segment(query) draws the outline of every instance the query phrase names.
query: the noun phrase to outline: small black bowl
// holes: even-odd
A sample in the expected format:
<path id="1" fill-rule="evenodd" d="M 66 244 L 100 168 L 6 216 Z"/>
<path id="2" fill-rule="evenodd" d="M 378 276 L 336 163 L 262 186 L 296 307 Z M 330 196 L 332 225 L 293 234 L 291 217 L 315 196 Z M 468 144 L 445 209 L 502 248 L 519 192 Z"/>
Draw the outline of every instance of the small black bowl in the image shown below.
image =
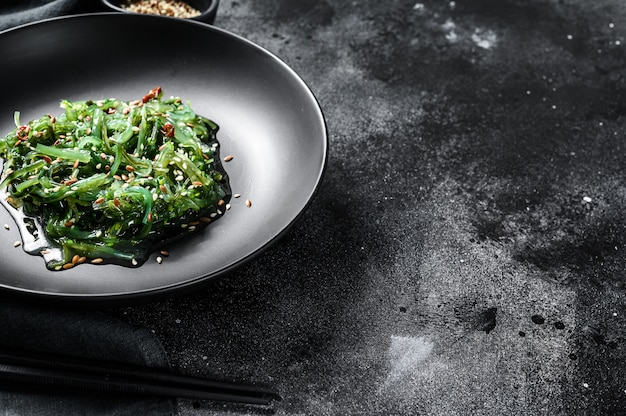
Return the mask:
<path id="1" fill-rule="evenodd" d="M 184 0 L 184 1 L 202 13 L 197 16 L 189 18 L 188 19 L 202 22 L 210 24 L 213 24 L 215 20 L 219 4 L 219 0 Z M 111 11 L 137 14 L 121 7 L 125 0 L 101 0 L 101 4 L 107 9 Z"/>

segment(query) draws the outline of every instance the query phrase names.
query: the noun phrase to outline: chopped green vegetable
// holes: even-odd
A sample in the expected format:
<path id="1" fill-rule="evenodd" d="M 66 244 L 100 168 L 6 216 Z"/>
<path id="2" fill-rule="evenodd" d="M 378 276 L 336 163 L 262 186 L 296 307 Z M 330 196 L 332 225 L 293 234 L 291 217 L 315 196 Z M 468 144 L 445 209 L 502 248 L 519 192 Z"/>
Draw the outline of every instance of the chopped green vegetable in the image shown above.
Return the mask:
<path id="1" fill-rule="evenodd" d="M 0 189 L 9 208 L 37 221 L 46 236 L 34 236 L 45 239 L 50 248 L 56 248 L 61 255 L 47 261 L 48 268 L 58 270 L 73 266 L 78 258 L 106 262 L 140 264 L 157 245 L 199 228 L 223 213 L 222 206 L 231 195 L 225 174 L 218 160 L 217 124 L 197 114 L 179 98 L 163 99 L 160 87 L 153 90 L 140 100 L 126 102 L 115 99 L 60 102 L 65 112 L 56 117 L 48 115 L 21 125 L 19 111 L 15 113 L 16 128 L 0 140 L 0 156 L 3 160 Z"/>

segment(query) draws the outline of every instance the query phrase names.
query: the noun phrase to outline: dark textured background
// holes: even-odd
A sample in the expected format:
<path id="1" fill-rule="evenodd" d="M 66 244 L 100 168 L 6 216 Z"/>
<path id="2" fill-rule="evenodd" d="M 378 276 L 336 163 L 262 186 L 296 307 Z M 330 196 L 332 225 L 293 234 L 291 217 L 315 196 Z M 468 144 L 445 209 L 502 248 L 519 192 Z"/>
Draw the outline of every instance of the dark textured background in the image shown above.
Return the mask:
<path id="1" fill-rule="evenodd" d="M 138 306 L 105 310 L 107 314 L 151 330 L 162 343 L 174 368 L 186 373 L 254 381 L 277 386 L 285 399 L 275 406 L 276 415 L 581 415 L 626 414 L 625 333 L 626 188 L 624 178 L 626 5 L 619 1 L 548 0 L 354 1 L 222 0 L 215 24 L 260 44 L 279 56 L 302 76 L 319 100 L 328 122 L 330 157 L 326 175 L 310 208 L 286 236 L 258 259 L 219 281 L 192 294 Z M 239 408 L 184 400 L 180 402 L 180 415 L 239 414 Z"/>

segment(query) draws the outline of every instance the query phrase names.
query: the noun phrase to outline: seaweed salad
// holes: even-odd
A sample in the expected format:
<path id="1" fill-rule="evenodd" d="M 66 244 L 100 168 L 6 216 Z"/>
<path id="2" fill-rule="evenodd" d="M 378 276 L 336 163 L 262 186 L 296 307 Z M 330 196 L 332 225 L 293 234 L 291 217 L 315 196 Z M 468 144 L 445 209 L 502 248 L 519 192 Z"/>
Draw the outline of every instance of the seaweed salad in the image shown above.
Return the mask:
<path id="1" fill-rule="evenodd" d="M 0 140 L 0 156 L 3 160 L 0 187 L 2 203 L 11 213 L 20 228 L 26 252 L 43 256 L 49 270 L 69 269 L 80 263 L 113 263 L 131 266 L 141 265 L 151 253 L 163 244 L 198 230 L 221 216 L 230 197 L 228 178 L 220 162 L 216 123 L 195 113 L 189 104 L 176 97 L 164 98 L 161 88 L 157 87 L 140 99 L 128 102 L 114 99 L 76 101 L 62 100 L 60 106 L 64 111 L 57 116 L 45 115 L 22 125 L 19 111 L 14 116 L 16 127 Z"/>

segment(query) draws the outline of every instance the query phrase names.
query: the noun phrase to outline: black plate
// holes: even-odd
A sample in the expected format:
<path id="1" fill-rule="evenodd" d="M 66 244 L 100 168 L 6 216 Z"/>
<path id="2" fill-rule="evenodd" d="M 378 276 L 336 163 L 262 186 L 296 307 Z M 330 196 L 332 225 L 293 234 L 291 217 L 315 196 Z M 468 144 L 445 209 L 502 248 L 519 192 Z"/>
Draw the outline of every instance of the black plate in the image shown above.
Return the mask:
<path id="1" fill-rule="evenodd" d="M 4 209 L 0 209 L 0 224 L 10 224 L 10 230 L 0 229 L 0 287 L 14 291 L 61 299 L 133 299 L 188 288 L 229 271 L 259 253 L 283 234 L 307 206 L 318 186 L 326 163 L 328 142 L 325 122 L 317 101 L 300 77 L 278 58 L 264 49 L 234 34 L 200 23 L 154 16 L 111 14 L 91 14 L 44 21 L 0 33 L 1 64 L 0 69 L 0 135 L 14 128 L 13 113 L 20 110 L 22 122 L 47 114 L 60 114 L 59 101 L 65 98 L 70 100 L 112 98 L 127 100 L 138 99 L 155 86 L 161 86 L 166 96 L 174 95 L 189 101 L 196 112 L 216 121 L 220 127 L 218 138 L 222 147 L 222 156 L 233 155 L 235 159 L 225 164 L 234 192 L 242 195 L 231 200 L 232 208 L 220 219 L 195 236 L 168 246 L 171 255 L 158 265 L 154 256 L 140 267 L 82 265 L 62 272 L 47 271 L 42 258 L 27 254 L 13 243 L 21 239 L 13 220 Z M 253 203 L 249 209 L 244 202 L 249 199 Z"/>

